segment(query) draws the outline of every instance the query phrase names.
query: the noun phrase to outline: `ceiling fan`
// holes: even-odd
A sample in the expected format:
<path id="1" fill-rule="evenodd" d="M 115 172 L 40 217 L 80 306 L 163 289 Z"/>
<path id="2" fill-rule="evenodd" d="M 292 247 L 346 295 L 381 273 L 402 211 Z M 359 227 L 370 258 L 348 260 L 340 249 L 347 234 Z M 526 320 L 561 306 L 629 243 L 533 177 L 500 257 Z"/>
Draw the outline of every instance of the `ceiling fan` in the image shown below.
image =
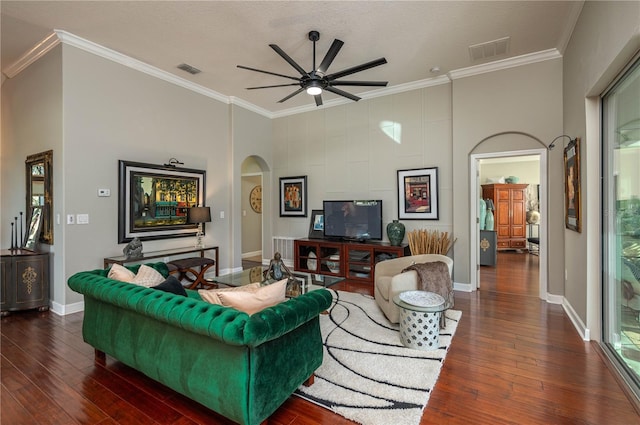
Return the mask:
<path id="1" fill-rule="evenodd" d="M 272 85 L 246 88 L 250 90 L 268 88 L 292 86 L 301 86 L 295 91 L 277 102 L 281 103 L 304 91 L 315 97 L 316 106 L 323 105 L 321 93 L 325 90 L 358 102 L 361 98 L 338 88 L 334 86 L 387 86 L 388 81 L 340 81 L 339 79 L 346 76 L 387 63 L 386 58 L 381 58 L 331 74 L 327 74 L 327 70 L 344 44 L 341 40 L 335 39 L 319 66 L 316 69 L 316 43 L 320 37 L 320 33 L 314 30 L 308 33 L 309 40 L 313 42 L 313 67 L 311 71 L 306 71 L 280 48 L 274 44 L 268 45 L 295 69 L 300 73 L 301 77 L 294 77 L 240 65 L 236 65 L 239 68 L 295 80 L 296 83 Z"/>

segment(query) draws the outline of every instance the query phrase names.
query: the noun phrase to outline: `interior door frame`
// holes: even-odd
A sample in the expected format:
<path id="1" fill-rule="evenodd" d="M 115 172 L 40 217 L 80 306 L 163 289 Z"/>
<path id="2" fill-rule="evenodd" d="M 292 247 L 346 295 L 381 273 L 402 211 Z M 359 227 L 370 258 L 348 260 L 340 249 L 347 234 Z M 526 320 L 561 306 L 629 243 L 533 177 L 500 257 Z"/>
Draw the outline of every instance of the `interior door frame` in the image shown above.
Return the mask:
<path id="1" fill-rule="evenodd" d="M 525 150 L 476 154 L 470 154 L 470 180 L 469 185 L 470 203 L 470 223 L 469 227 L 470 237 L 470 265 L 476 269 L 470 273 L 470 285 L 472 291 L 476 291 L 480 286 L 480 269 L 479 260 L 480 256 L 479 237 L 479 199 L 481 195 L 479 191 L 480 184 L 479 179 L 479 161 L 482 159 L 537 155 L 539 159 L 540 191 L 539 201 L 540 213 L 542 218 L 539 229 L 539 298 L 546 300 L 548 283 L 548 258 L 547 239 L 548 219 L 544 220 L 548 215 L 547 195 L 548 181 L 547 165 L 548 149 L 531 149 Z"/>

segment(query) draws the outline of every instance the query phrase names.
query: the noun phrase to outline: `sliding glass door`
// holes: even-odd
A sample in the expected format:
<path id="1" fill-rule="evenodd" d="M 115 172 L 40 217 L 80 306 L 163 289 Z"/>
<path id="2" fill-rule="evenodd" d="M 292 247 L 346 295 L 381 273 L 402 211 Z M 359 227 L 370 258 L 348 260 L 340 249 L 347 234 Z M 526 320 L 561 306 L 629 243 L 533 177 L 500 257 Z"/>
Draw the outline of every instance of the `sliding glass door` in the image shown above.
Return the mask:
<path id="1" fill-rule="evenodd" d="M 602 98 L 603 130 L 602 174 L 603 190 L 602 215 L 603 281 L 604 343 L 608 353 L 614 357 L 614 362 L 635 393 L 640 395 L 640 58 L 636 60 Z"/>

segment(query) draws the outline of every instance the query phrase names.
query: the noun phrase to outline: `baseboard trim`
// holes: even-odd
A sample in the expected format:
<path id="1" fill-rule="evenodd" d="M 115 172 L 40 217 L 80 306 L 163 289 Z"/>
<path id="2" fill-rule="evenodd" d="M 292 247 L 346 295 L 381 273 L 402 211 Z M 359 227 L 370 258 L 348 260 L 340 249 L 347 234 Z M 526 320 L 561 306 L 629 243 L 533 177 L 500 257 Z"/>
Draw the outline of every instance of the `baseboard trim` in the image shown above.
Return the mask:
<path id="1" fill-rule="evenodd" d="M 242 253 L 241 257 L 244 259 L 251 257 L 260 256 L 260 257 L 262 256 L 262 252 L 261 250 L 257 250 L 252 252 Z"/>
<path id="2" fill-rule="evenodd" d="M 562 307 L 566 312 L 578 333 L 584 341 L 590 341 L 590 331 L 584 324 L 570 303 L 563 297 Z"/>
<path id="3" fill-rule="evenodd" d="M 473 289 L 470 283 L 460 283 L 454 282 L 453 285 L 453 289 L 458 291 L 465 292 L 472 292 Z"/>
<path id="4" fill-rule="evenodd" d="M 79 302 L 65 305 L 52 301 L 50 307 L 50 311 L 60 316 L 63 316 L 75 313 L 84 311 L 84 301 Z"/>

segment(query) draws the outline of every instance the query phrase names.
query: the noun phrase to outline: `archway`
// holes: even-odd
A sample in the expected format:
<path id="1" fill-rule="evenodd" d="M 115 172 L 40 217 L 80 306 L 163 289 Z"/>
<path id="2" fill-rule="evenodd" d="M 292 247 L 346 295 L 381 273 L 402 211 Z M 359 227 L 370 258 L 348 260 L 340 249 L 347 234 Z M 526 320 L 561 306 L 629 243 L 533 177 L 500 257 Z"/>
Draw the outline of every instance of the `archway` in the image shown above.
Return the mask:
<path id="1" fill-rule="evenodd" d="M 242 161 L 241 168 L 240 200 L 241 216 L 241 256 L 243 260 L 247 259 L 256 262 L 264 263 L 265 242 L 264 237 L 266 206 L 270 205 L 267 198 L 270 192 L 265 174 L 268 170 L 266 163 L 263 159 L 257 156 L 249 156 Z"/>
<path id="2" fill-rule="evenodd" d="M 470 152 L 470 215 L 471 219 L 469 230 L 471 246 L 476 248 L 471 249 L 470 266 L 475 269 L 475 273 L 471 272 L 471 290 L 477 290 L 480 284 L 480 275 L 479 210 L 478 200 L 481 195 L 481 186 L 479 170 L 481 160 L 492 158 L 512 158 L 532 155 L 539 157 L 539 176 L 540 180 L 539 203 L 539 210 L 542 217 L 548 217 L 547 212 L 548 208 L 547 201 L 548 185 L 547 160 L 548 148 L 540 139 L 526 133 L 515 131 L 509 131 L 495 134 L 487 137 L 478 142 Z M 539 229 L 539 288 L 538 292 L 541 299 L 546 299 L 547 290 L 548 260 L 547 238 L 548 220 L 542 220 Z M 513 146 L 513 150 L 504 150 L 504 139 L 509 139 L 509 146 Z M 544 148 L 530 147 L 535 146 L 533 141 Z"/>

